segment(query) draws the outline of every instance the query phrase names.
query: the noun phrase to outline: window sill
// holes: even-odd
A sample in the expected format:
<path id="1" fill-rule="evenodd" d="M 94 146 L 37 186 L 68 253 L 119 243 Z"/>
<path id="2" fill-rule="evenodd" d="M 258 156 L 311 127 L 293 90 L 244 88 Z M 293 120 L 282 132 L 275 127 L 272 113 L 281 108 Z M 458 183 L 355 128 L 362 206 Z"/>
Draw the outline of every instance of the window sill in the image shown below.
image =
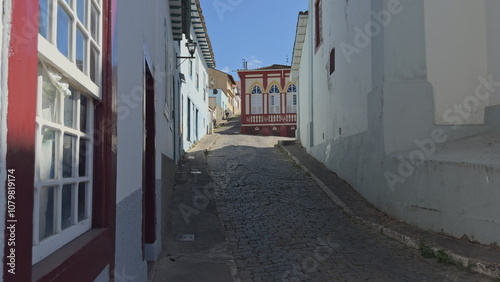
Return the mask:
<path id="1" fill-rule="evenodd" d="M 43 36 L 39 34 L 38 37 L 38 50 L 40 58 L 42 58 L 44 62 L 49 62 L 50 66 L 56 69 L 64 75 L 64 77 L 68 79 L 70 83 L 76 86 L 80 89 L 87 93 L 92 95 L 93 98 L 100 100 L 102 100 L 101 92 L 99 86 L 90 79 L 90 77 L 81 72 L 76 66 L 76 65 L 59 52 L 56 46 L 47 41 Z"/>
<path id="2" fill-rule="evenodd" d="M 112 255 L 112 242 L 109 229 L 92 229 L 80 236 L 46 258 L 32 266 L 32 281 L 46 280 L 55 281 L 92 281 L 107 265 L 111 263 Z"/>

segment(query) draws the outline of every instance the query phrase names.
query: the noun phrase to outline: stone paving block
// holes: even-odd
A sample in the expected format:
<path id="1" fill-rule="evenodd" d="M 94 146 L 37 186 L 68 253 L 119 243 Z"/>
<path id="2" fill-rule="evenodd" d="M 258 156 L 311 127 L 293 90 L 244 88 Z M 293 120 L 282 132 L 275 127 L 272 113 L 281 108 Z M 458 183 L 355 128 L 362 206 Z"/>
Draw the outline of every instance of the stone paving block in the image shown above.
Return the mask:
<path id="1" fill-rule="evenodd" d="M 236 265 L 242 281 L 365 281 L 446 281 L 452 277 L 457 281 L 488 281 L 484 276 L 463 271 L 453 266 L 443 264 L 423 258 L 415 252 L 346 216 L 339 207 L 334 204 L 318 185 L 274 146 L 279 138 L 269 137 L 221 134 L 208 156 L 209 175 L 214 179 L 214 200 L 226 228 L 226 233 L 229 245 L 236 259 Z M 227 169 L 228 163 L 232 169 Z"/>

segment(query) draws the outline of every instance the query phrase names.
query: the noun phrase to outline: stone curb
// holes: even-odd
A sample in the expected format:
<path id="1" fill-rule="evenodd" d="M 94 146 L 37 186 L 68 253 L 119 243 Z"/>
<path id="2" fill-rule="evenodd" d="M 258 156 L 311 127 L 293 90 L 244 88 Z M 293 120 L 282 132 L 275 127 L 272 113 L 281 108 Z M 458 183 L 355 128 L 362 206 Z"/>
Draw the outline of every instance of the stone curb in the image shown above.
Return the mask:
<path id="1" fill-rule="evenodd" d="M 213 133 L 214 137 L 215 136 L 212 142 L 208 145 L 206 150 L 204 151 L 211 151 L 211 150 L 213 146 L 220 136 L 221 135 L 217 133 Z"/>
<path id="2" fill-rule="evenodd" d="M 187 154 L 190 154 L 198 152 L 205 152 L 210 151 L 213 146 L 218 139 L 220 135 L 221 134 L 214 133 L 209 135 L 208 134 L 203 137 L 202 139 L 192 146 L 189 150 L 185 152 L 185 156 Z M 203 144 L 205 143 L 204 140 L 205 139 L 210 136 L 214 136 L 212 141 L 207 141 L 207 144 Z M 204 149 L 198 149 L 201 147 L 207 147 Z"/>
<path id="3" fill-rule="evenodd" d="M 278 146 L 283 149 L 290 158 L 306 172 L 310 175 L 312 179 L 316 182 L 335 204 L 339 206 L 345 214 L 362 224 L 370 226 L 381 233 L 390 238 L 394 239 L 407 246 L 418 250 L 423 239 L 416 236 L 412 236 L 396 231 L 389 227 L 372 222 L 362 217 L 355 215 L 353 211 L 324 183 L 298 159 L 285 147 L 286 142 L 278 141 Z M 443 252 L 449 256 L 454 262 L 467 268 L 474 272 L 482 274 L 496 279 L 500 279 L 500 264 L 482 261 L 475 258 L 465 256 L 440 246 L 429 246 L 434 253 Z"/>

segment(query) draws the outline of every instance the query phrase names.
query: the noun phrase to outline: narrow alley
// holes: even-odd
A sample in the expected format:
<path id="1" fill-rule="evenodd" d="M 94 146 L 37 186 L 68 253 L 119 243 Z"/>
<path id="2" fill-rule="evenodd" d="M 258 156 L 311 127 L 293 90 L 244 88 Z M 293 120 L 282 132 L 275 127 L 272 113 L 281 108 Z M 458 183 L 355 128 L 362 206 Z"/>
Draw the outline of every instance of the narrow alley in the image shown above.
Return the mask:
<path id="1" fill-rule="evenodd" d="M 282 137 L 267 137 L 243 135 L 239 134 L 239 122 L 235 119 L 220 130 L 207 153 L 208 174 L 203 183 L 204 187 L 209 187 L 212 203 L 205 205 L 206 210 L 189 214 L 190 222 L 179 223 L 173 230 L 187 230 L 195 234 L 195 242 L 183 242 L 184 245 L 170 245 L 170 262 L 184 256 L 184 262 L 193 262 L 195 257 L 205 256 L 205 263 L 217 261 L 218 268 L 213 268 L 212 275 L 200 277 L 196 280 L 191 276 L 176 275 L 176 281 L 227 281 L 228 275 L 213 273 L 221 270 L 220 263 L 224 261 L 233 268 L 233 281 L 306 281 L 491 281 L 491 278 L 461 270 L 454 266 L 438 263 L 436 259 L 424 259 L 417 250 L 409 248 L 377 232 L 373 228 L 360 224 L 346 216 L 338 206 L 334 204 L 309 175 L 299 167 L 275 145 L 277 141 L 287 139 Z M 206 241 L 214 237 L 213 232 L 220 233 L 213 215 L 206 219 L 213 224 L 211 231 L 206 228 L 197 229 L 191 221 L 202 222 L 210 209 L 217 212 L 227 238 L 227 243 L 222 243 L 219 237 L 211 250 L 188 254 L 185 252 L 198 240 Z M 198 264 L 183 268 L 187 275 L 200 268 Z M 158 271 L 154 281 L 170 281 Z M 175 263 L 169 262 L 171 270 L 176 268 Z M 199 186 L 198 191 L 208 191 Z M 185 254 L 175 256 L 175 251 Z M 190 280 L 181 280 L 188 276 Z M 182 203 L 189 203 L 189 198 Z"/>
<path id="2" fill-rule="evenodd" d="M 0 182 L 4 184 L 0 199 L 1 256 L 0 281 L 109 282 L 378 281 L 500 281 L 500 52 L 500 0 L 464 0 L 442 1 L 418 0 L 253 0 L 149 0 L 0 0 Z"/>

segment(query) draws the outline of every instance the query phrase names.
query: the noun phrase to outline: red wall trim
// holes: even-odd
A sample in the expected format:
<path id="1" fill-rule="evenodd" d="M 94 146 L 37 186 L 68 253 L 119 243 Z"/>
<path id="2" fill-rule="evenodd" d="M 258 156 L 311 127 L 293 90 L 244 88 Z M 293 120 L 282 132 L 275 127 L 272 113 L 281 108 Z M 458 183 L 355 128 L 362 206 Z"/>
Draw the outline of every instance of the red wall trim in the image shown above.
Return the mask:
<path id="1" fill-rule="evenodd" d="M 4 281 L 31 281 L 31 270 L 32 248 L 33 194 L 35 151 L 35 138 L 36 126 L 35 122 L 37 94 L 37 46 L 38 22 L 32 20 L 38 18 L 38 1 L 34 0 L 12 1 L 11 39 L 9 44 L 8 91 L 7 126 L 8 130 L 7 139 L 6 169 L 15 169 L 15 217 L 9 218 L 9 213 L 6 209 L 6 226 L 14 224 L 15 228 L 15 246 L 9 246 L 6 239 L 4 246 Z M 8 272 L 10 268 L 5 262 L 11 261 L 8 257 L 12 252 L 15 256 L 15 275 Z M 5 229 L 5 238 L 10 238 L 11 234 L 9 229 Z M 16 222 L 7 222 L 10 219 L 18 220 Z"/>
<path id="2" fill-rule="evenodd" d="M 94 184 L 93 203 L 95 207 L 93 210 L 93 228 L 106 228 L 105 239 L 103 244 L 109 244 L 108 248 L 102 255 L 107 263 L 110 267 L 110 279 L 114 279 L 115 251 L 116 201 L 117 155 L 116 140 L 117 142 L 117 117 L 115 105 L 116 103 L 116 64 L 116 44 L 116 22 L 117 0 L 103 0 L 103 7 L 104 14 L 103 19 L 103 44 L 102 48 L 103 52 L 102 61 L 103 66 L 102 81 L 102 103 L 96 106 L 95 115 L 95 140 L 101 140 L 94 148 Z M 96 267 L 90 262 L 85 267 Z"/>
<path id="3" fill-rule="evenodd" d="M 246 97 L 249 97 L 249 103 L 251 104 L 252 95 L 246 91 L 246 83 L 247 75 L 252 75 L 251 79 L 262 79 L 263 93 L 262 105 L 263 109 L 263 115 L 267 115 L 269 112 L 269 94 L 267 90 L 270 80 L 278 80 L 282 87 L 286 87 L 286 80 L 289 76 L 291 71 L 290 69 L 279 69 L 275 70 L 245 71 L 237 72 L 241 80 L 242 93 L 241 128 L 241 133 L 245 134 L 271 135 L 270 127 L 273 123 L 267 123 L 269 126 L 260 127 L 259 131 L 255 131 L 254 125 L 246 122 L 246 118 L 252 115 L 246 111 Z M 280 94 L 280 99 L 283 100 L 280 104 L 280 114 L 283 109 L 286 109 L 286 88 Z M 288 136 L 292 135 L 288 131 L 288 127 L 280 126 L 280 134 L 283 136 Z M 269 75 L 273 75 L 281 75 L 278 77 L 269 77 Z M 264 106 L 267 105 L 267 111 L 264 111 Z M 261 77 L 253 77 L 258 75 Z M 285 99 L 281 99 L 284 95 Z"/>
<path id="4" fill-rule="evenodd" d="M 246 76 L 240 73 L 238 73 L 241 83 L 241 90 L 240 88 L 241 94 L 240 93 L 241 101 L 241 123 L 243 124 L 248 113 L 246 111 L 246 99 L 247 95 L 246 88 Z M 246 133 L 246 129 L 242 126 L 240 130 L 240 131 L 242 134 Z"/>
<path id="5" fill-rule="evenodd" d="M 113 277 L 114 267 L 114 251 L 116 195 L 116 149 L 113 145 L 116 137 L 116 114 L 113 108 L 115 97 L 112 91 L 110 59 L 111 55 L 110 25 L 109 21 L 111 13 L 110 5 L 112 0 L 103 1 L 104 20 L 103 45 L 103 102 L 96 107 L 96 132 L 102 133 L 95 138 L 101 142 L 95 145 L 94 167 L 96 176 L 94 180 L 94 204 L 99 212 L 94 214 L 93 228 L 102 227 L 106 229 L 93 229 L 36 265 L 32 267 L 32 250 L 33 194 L 35 150 L 37 87 L 38 41 L 38 0 L 27 0 L 25 1 L 12 1 L 12 21 L 9 61 L 7 125 L 8 129 L 6 163 L 7 169 L 15 169 L 16 188 L 15 217 L 8 218 L 10 212 L 6 211 L 6 219 L 14 219 L 18 222 L 5 222 L 7 226 L 15 223 L 15 276 L 9 273 L 10 266 L 5 263 L 3 281 L 31 281 L 35 279 L 55 281 L 81 281 L 95 278 L 106 265 L 110 265 L 110 276 Z M 6 241 L 4 245 L 5 261 L 10 260 L 9 255 L 13 247 Z M 55 260 L 60 260 L 62 256 L 68 258 L 57 264 L 50 264 Z M 6 238 L 10 237 L 10 230 L 6 229 L 5 234 Z"/>
<path id="6" fill-rule="evenodd" d="M 109 229 L 93 229 L 79 237 L 40 262 L 33 266 L 33 281 L 70 281 L 74 282 L 81 281 L 92 281 L 101 273 L 105 266 L 109 264 L 109 258 L 115 245 L 109 243 Z"/>

